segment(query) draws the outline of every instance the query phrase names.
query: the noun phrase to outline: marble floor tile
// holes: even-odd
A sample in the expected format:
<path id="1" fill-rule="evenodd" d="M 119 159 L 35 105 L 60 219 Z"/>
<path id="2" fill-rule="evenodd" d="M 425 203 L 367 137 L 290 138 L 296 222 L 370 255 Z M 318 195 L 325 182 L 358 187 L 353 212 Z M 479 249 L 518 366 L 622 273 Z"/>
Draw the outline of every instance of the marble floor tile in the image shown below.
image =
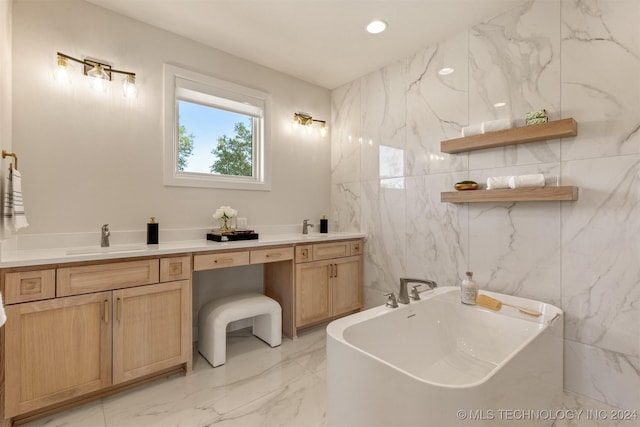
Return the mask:
<path id="1" fill-rule="evenodd" d="M 106 427 L 106 422 L 103 409 L 102 401 L 94 401 L 60 413 L 51 415 L 22 425 L 26 427 L 101 427 Z"/>
<path id="2" fill-rule="evenodd" d="M 252 335 L 248 329 L 228 334 L 226 364 L 213 369 L 204 358 L 194 350 L 194 371 L 190 376 L 176 375 L 88 404 L 25 424 L 26 427 L 129 427 L 282 426 L 311 427 L 325 426 L 327 410 L 326 367 L 326 324 L 300 332 L 296 341 L 284 338 L 280 347 L 272 348 Z M 583 396 L 567 392 L 564 401 L 564 409 L 574 414 L 580 414 L 580 418 L 556 420 L 554 427 L 594 426 L 627 427 L 637 426 L 640 421 L 595 420 L 597 415 L 610 415 L 615 408 Z"/>

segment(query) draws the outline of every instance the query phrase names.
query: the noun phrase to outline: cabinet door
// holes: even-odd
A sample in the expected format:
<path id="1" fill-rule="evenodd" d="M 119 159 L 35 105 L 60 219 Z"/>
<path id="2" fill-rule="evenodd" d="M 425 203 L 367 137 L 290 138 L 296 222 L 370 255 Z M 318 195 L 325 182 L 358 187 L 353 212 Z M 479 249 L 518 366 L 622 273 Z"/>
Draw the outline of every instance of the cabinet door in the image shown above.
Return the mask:
<path id="1" fill-rule="evenodd" d="M 113 384 L 126 381 L 190 361 L 191 355 L 191 309 L 191 290 L 190 281 L 185 280 L 161 284 L 157 284 L 113 291 L 113 316 L 114 320 L 113 333 Z"/>
<path id="2" fill-rule="evenodd" d="M 11 417 L 106 387 L 111 384 L 111 291 L 93 294 L 6 306 L 7 320 L 5 327 L 5 362 L 4 370 L 6 374 L 5 418 Z"/>
<path id="3" fill-rule="evenodd" d="M 362 258 L 358 256 L 332 260 L 334 266 L 332 274 L 332 292 L 333 308 L 332 315 L 335 316 L 360 309 L 363 305 L 362 263 Z"/>
<path id="4" fill-rule="evenodd" d="M 331 264 L 325 261 L 300 264 L 296 264 L 296 327 L 300 327 L 329 318 L 332 312 L 331 303 L 331 294 L 329 273 Z"/>

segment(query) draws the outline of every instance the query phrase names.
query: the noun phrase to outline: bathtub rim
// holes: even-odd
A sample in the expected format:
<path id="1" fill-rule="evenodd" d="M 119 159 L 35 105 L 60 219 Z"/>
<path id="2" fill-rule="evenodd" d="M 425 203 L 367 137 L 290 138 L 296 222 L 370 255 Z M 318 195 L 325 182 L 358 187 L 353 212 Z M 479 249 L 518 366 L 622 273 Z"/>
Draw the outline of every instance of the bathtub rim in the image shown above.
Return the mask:
<path id="1" fill-rule="evenodd" d="M 466 389 L 480 386 L 490 380 L 519 353 L 532 342 L 559 322 L 564 322 L 564 314 L 562 310 L 553 305 L 529 299 L 483 290 L 479 293 L 487 295 L 505 302 L 539 310 L 543 312 L 542 316 L 534 317 L 519 313 L 516 308 L 512 311 L 496 311 L 478 306 L 468 306 L 469 308 L 488 312 L 495 315 L 522 320 L 542 325 L 535 333 L 526 339 L 519 345 L 506 357 L 487 375 L 481 379 L 471 383 L 459 385 L 445 384 L 427 380 L 417 376 L 391 363 L 352 344 L 345 339 L 344 332 L 351 326 L 400 310 L 409 310 L 412 305 L 419 304 L 439 296 L 450 293 L 459 294 L 459 286 L 445 286 L 423 293 L 420 301 L 411 301 L 406 305 L 401 305 L 397 308 L 392 308 L 382 305 L 332 321 L 326 328 L 327 340 L 331 339 L 352 349 L 420 382 L 434 386 L 455 389 Z M 443 303 L 451 303 L 451 301 L 442 300 Z"/>

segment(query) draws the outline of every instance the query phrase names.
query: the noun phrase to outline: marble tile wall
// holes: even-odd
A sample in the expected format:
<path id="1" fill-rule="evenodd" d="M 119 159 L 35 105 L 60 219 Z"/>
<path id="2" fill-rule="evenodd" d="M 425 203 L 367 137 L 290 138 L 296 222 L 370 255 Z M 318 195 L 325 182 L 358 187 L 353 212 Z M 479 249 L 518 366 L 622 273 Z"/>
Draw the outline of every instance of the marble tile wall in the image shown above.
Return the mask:
<path id="1" fill-rule="evenodd" d="M 640 184 L 640 0 L 532 0 L 523 2 L 508 11 L 335 90 L 332 95 L 332 213 L 340 229 L 365 231 L 368 235 L 365 258 L 365 302 L 368 307 L 383 303 L 382 293 L 397 290 L 399 276 L 427 277 L 443 285 L 458 284 L 467 269 L 474 271 L 477 281 L 486 289 L 542 300 L 560 306 L 565 312 L 565 388 L 622 408 L 640 409 Z M 507 116 L 521 120 L 526 112 L 545 107 L 552 120 L 571 117 L 578 121 L 578 137 L 451 155 L 439 152 L 440 140 L 459 137 L 461 127 Z M 577 185 L 580 189 L 578 202 L 460 204 L 442 204 L 439 195 L 461 179 L 485 180 L 489 176 L 544 172 L 548 185 Z M 437 72 L 444 67 L 454 68 L 454 73 L 442 76 Z"/>

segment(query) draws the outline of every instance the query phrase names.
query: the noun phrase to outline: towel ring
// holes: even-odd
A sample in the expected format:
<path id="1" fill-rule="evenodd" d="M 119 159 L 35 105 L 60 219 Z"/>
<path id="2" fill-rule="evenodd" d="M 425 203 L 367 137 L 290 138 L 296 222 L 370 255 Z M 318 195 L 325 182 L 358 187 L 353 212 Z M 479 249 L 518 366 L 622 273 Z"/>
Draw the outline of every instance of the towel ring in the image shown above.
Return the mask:
<path id="1" fill-rule="evenodd" d="M 18 170 L 18 159 L 16 154 L 14 153 L 10 153 L 5 150 L 2 150 L 2 157 L 3 159 L 7 157 L 13 157 L 15 161 L 15 169 Z M 10 170 L 14 169 L 13 168 L 13 163 L 10 163 Z"/>

